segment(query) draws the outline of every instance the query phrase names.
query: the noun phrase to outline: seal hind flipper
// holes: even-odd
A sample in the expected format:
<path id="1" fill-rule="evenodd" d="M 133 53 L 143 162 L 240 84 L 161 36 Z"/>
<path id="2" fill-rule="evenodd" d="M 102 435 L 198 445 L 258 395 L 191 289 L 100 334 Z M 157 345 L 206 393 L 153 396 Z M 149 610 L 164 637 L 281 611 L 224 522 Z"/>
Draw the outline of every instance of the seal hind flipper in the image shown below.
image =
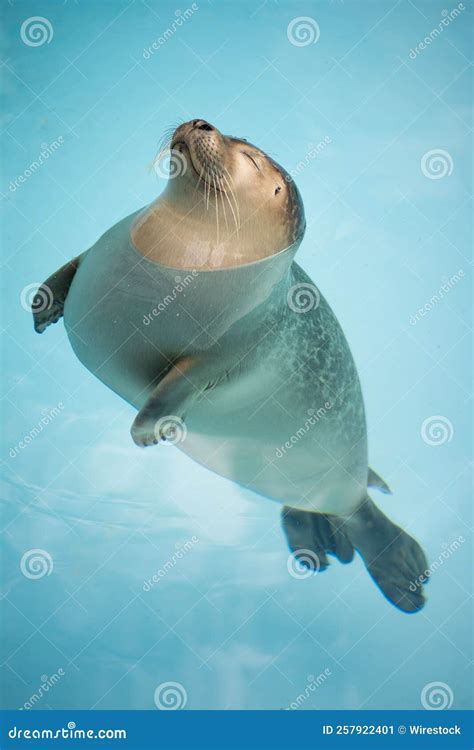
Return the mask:
<path id="1" fill-rule="evenodd" d="M 428 565 L 424 552 L 416 540 L 387 518 L 368 496 L 349 517 L 345 518 L 284 507 L 282 513 L 282 525 L 291 551 L 302 564 L 315 570 L 324 570 L 330 565 L 326 554 L 332 554 L 345 563 L 352 561 L 355 549 L 360 554 L 372 579 L 390 602 L 404 612 L 411 613 L 419 611 L 425 604 L 423 589 L 428 580 L 426 573 Z"/>
<path id="2" fill-rule="evenodd" d="M 139 447 L 145 447 L 156 444 L 162 440 L 168 440 L 177 442 L 176 432 L 180 440 L 185 433 L 184 420 L 187 412 L 195 400 L 207 390 L 215 385 L 215 381 L 209 381 L 210 368 L 194 357 L 183 357 L 175 362 L 166 373 L 155 388 L 147 401 L 136 416 L 131 428 L 131 434 L 134 441 Z"/>
<path id="3" fill-rule="evenodd" d="M 42 334 L 49 325 L 57 322 L 63 315 L 65 301 L 70 287 L 83 255 L 73 259 L 64 265 L 54 273 L 44 282 L 39 287 L 33 299 L 31 308 L 33 314 L 35 331 Z"/>
<path id="4" fill-rule="evenodd" d="M 346 519 L 346 526 L 350 540 L 361 556 L 371 577 L 389 601 L 404 612 L 413 613 L 420 610 L 426 604 L 422 589 L 429 579 L 426 574 L 428 565 L 424 552 L 416 540 L 387 518 L 371 499 L 367 496 L 353 514 Z"/>
<path id="5" fill-rule="evenodd" d="M 296 559 L 301 558 L 301 563 L 310 568 L 311 555 L 303 555 L 308 551 L 316 555 L 317 560 L 313 566 L 314 569 L 323 570 L 330 564 L 326 554 L 333 554 L 341 563 L 348 563 L 353 559 L 354 549 L 344 529 L 344 520 L 335 516 L 301 510 L 285 506 L 282 511 L 282 525 L 290 549 Z"/>
<path id="6" fill-rule="evenodd" d="M 332 552 L 340 562 L 346 564 L 352 561 L 355 550 L 346 532 L 344 519 L 338 517 L 333 515 L 326 516 L 329 520 L 332 531 L 332 538 L 334 546 Z"/>
<path id="7" fill-rule="evenodd" d="M 376 488 L 380 491 L 385 494 L 392 494 L 392 491 L 388 485 L 373 469 L 369 468 L 368 473 L 367 486 Z"/>

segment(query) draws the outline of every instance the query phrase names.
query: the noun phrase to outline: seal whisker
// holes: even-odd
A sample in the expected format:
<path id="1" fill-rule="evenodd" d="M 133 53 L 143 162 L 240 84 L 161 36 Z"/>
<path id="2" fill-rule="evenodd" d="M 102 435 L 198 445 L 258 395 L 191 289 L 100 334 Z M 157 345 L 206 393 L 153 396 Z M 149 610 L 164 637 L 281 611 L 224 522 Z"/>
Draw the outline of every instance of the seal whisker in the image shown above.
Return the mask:
<path id="1" fill-rule="evenodd" d="M 240 212 L 238 202 L 236 196 L 228 179 L 224 173 L 222 176 L 226 183 L 229 191 L 234 201 L 235 207 L 235 213 L 232 207 L 231 202 L 228 196 L 226 191 L 227 198 L 233 214 L 235 222 L 237 234 L 239 232 L 240 224 Z M 228 170 L 224 167 L 225 170 L 228 174 Z"/>
<path id="2" fill-rule="evenodd" d="M 214 187 L 215 196 L 216 200 L 215 199 L 216 219 L 216 225 L 217 243 L 219 243 L 220 234 L 219 233 L 219 216 L 218 199 L 217 192 Z M 212 173 L 213 183 L 215 186 L 215 172 L 213 167 L 211 167 Z"/>
<path id="3" fill-rule="evenodd" d="M 226 174 L 222 174 L 226 182 L 230 192 L 233 198 L 235 205 L 236 212 L 238 217 L 238 222 L 240 226 L 240 209 L 237 198 L 232 186 L 233 178 L 226 167 L 224 165 L 224 170 Z"/>
<path id="4" fill-rule="evenodd" d="M 177 129 L 183 124 L 180 120 L 177 120 L 167 128 L 165 128 L 159 140 L 160 148 L 165 144 L 169 144 L 172 142 L 172 138 Z"/>
<path id="5" fill-rule="evenodd" d="M 240 215 L 239 208 L 236 197 L 231 187 L 229 186 L 227 181 L 228 190 L 225 189 L 225 193 L 234 219 L 236 230 L 238 233 L 240 226 Z M 230 199 L 229 191 L 234 201 L 234 206 Z M 224 175 L 223 177 L 224 181 L 226 179 Z"/>
<path id="6" fill-rule="evenodd" d="M 158 142 L 158 149 L 149 167 L 150 170 L 155 167 L 156 163 L 164 156 L 169 153 L 173 135 L 176 129 L 175 125 L 165 129 Z"/>
<path id="7" fill-rule="evenodd" d="M 171 152 L 171 144 L 176 130 L 184 123 L 177 119 L 173 124 L 166 128 L 164 130 L 158 141 L 158 149 L 149 166 L 149 171 L 151 171 L 160 160 Z"/>
<path id="8" fill-rule="evenodd" d="M 227 214 L 225 206 L 224 196 L 227 197 L 227 194 L 223 188 L 222 182 L 220 177 L 216 173 L 215 179 L 219 188 L 220 196 L 222 203 L 222 207 L 226 228 L 229 231 L 229 227 L 227 218 Z"/>
<path id="9" fill-rule="evenodd" d="M 149 166 L 149 171 L 156 168 L 156 165 L 166 156 L 171 155 L 171 150 L 169 146 L 164 145 L 156 154 L 153 159 Z"/>
<path id="10" fill-rule="evenodd" d="M 216 197 L 216 202 L 220 197 L 222 205 L 222 211 L 224 218 L 225 224 L 228 231 L 229 225 L 227 219 L 227 213 L 225 203 L 224 201 L 225 191 L 223 186 L 221 180 L 222 175 L 219 175 L 217 168 L 213 168 L 214 190 Z"/>
<path id="11" fill-rule="evenodd" d="M 209 210 L 210 194 L 210 187 L 209 174 L 207 166 L 206 165 L 204 179 L 205 184 L 206 204 L 206 208 L 207 212 Z"/>
<path id="12" fill-rule="evenodd" d="M 195 195 L 199 188 L 203 182 L 205 186 L 205 180 L 204 176 L 205 166 L 203 165 L 202 164 L 199 175 L 199 179 L 196 182 L 193 193 Z"/>
<path id="13" fill-rule="evenodd" d="M 222 190 L 229 205 L 233 218 L 237 235 L 239 231 L 239 226 L 236 214 L 234 210 L 234 208 L 231 201 L 229 197 L 228 191 L 226 190 L 225 185 L 222 184 Z M 225 175 L 221 175 L 223 181 L 226 179 Z M 229 188 L 231 190 L 230 185 Z"/>

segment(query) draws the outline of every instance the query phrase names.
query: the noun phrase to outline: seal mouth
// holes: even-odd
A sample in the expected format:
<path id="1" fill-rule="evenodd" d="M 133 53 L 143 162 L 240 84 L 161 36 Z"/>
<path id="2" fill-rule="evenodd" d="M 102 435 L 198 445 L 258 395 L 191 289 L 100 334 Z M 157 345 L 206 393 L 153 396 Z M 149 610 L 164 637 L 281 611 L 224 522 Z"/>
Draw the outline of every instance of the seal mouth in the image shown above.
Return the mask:
<path id="1" fill-rule="evenodd" d="M 170 146 L 170 151 L 172 151 L 180 146 L 185 148 L 189 156 L 189 161 L 194 172 L 198 179 L 198 181 L 211 188 L 217 192 L 221 193 L 222 191 L 214 182 L 210 182 L 203 173 L 205 170 L 205 165 L 200 171 L 194 163 L 192 150 L 186 141 L 182 138 L 178 138 L 177 140 L 173 141 Z"/>

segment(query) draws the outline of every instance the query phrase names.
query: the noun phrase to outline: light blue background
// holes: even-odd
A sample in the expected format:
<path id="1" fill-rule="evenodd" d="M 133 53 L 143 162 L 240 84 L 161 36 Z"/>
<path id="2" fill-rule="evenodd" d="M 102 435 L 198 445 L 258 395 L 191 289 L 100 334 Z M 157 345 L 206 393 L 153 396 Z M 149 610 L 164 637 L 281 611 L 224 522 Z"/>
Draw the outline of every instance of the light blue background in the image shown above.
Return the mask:
<path id="1" fill-rule="evenodd" d="M 424 685 L 441 680 L 453 691 L 453 709 L 471 705 L 470 646 L 471 583 L 469 466 L 472 380 L 469 363 L 470 314 L 471 160 L 470 100 L 472 4 L 413 60 L 410 53 L 455 5 L 436 2 L 198 2 L 199 9 L 147 60 L 142 54 L 176 19 L 177 6 L 168 2 L 40 2 L 3 4 L 6 23 L 1 73 L 4 90 L 2 203 L 3 215 L 3 400 L 2 695 L 4 707 L 19 708 L 39 687 L 42 678 L 64 670 L 66 675 L 36 704 L 38 708 L 154 708 L 154 691 L 161 682 L 176 681 L 187 691 L 187 708 L 285 708 L 305 691 L 309 676 L 330 670 L 330 677 L 302 704 L 302 709 L 355 708 L 419 708 Z M 149 168 L 164 128 L 194 117 L 206 118 L 224 132 L 249 138 L 291 171 L 327 135 L 331 143 L 297 175 L 309 226 L 297 259 L 324 292 L 342 324 L 358 364 L 367 406 L 371 465 L 392 485 L 393 497 L 373 496 L 383 509 L 421 541 L 431 564 L 460 535 L 465 541 L 431 578 L 427 608 L 416 616 L 405 616 L 385 602 L 358 559 L 346 568 L 335 562 L 325 574 L 299 581 L 287 574 L 287 550 L 279 525 L 279 507 L 205 471 L 171 447 L 138 451 L 128 434 L 134 411 L 83 369 L 71 351 L 61 322 L 39 338 L 20 302 L 20 292 L 90 246 L 112 224 L 154 198 L 165 184 Z M 51 575 L 33 581 L 20 574 L 20 558 L 31 548 L 47 550 L 55 563 Z M 31 48 L 19 38 L 22 21 L 36 15 L 47 17 L 55 32 L 49 44 Z M 286 27 L 297 16 L 310 16 L 319 23 L 320 40 L 302 48 L 289 43 Z M 424 419 L 440 415 L 452 423 L 452 440 L 437 446 L 426 445 L 419 432 Z M 435 148 L 449 153 L 453 174 L 431 180 L 421 172 L 422 156 Z M 200 540 L 150 592 L 141 587 L 193 534 Z M 462 270 L 465 276 L 416 326 L 409 320 L 439 289 L 444 279 Z M 65 407 L 32 443 L 11 458 L 11 449 L 60 401 Z M 8 186 L 60 135 L 65 143 L 14 192 Z"/>

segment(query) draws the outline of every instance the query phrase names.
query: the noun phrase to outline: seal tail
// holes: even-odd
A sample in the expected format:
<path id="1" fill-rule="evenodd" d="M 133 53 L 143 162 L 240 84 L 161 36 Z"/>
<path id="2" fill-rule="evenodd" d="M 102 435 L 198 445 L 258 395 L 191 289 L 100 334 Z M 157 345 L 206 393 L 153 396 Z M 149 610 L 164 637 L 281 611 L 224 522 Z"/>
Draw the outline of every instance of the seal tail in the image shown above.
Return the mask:
<path id="1" fill-rule="evenodd" d="M 391 495 L 392 491 L 388 485 L 373 469 L 369 468 L 368 471 L 367 486 L 376 488 L 383 493 Z"/>

